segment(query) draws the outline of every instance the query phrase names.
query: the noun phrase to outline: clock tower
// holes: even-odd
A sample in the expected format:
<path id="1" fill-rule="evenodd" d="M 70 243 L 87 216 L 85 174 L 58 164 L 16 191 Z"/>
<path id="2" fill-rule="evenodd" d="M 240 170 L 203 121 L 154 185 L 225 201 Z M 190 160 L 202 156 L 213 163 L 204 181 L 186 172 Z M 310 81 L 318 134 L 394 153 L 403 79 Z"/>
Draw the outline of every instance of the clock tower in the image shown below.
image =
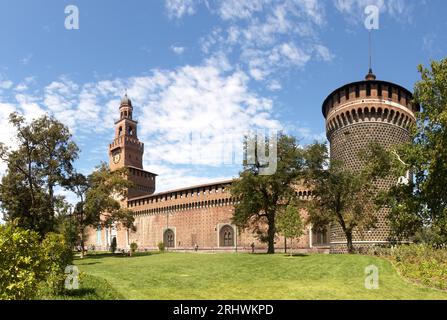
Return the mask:
<path id="1" fill-rule="evenodd" d="M 124 167 L 128 168 L 128 179 L 134 183 L 134 186 L 128 190 L 128 198 L 151 194 L 155 192 L 155 186 L 156 174 L 143 170 L 142 162 L 144 150 L 144 144 L 138 140 L 137 131 L 137 121 L 133 120 L 133 108 L 132 103 L 126 94 L 122 99 L 120 104 L 119 111 L 120 116 L 119 120 L 115 122 L 115 138 L 109 146 L 109 166 L 112 171 Z"/>

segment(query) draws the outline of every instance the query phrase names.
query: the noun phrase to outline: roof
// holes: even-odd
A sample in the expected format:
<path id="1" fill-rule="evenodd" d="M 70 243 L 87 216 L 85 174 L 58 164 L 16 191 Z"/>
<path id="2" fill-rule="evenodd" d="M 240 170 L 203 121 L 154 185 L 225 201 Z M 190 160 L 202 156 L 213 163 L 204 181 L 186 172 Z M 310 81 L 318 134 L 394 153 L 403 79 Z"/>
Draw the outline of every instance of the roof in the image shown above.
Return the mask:
<path id="1" fill-rule="evenodd" d="M 134 166 L 126 165 L 126 168 L 132 168 L 132 169 L 148 173 L 152 174 L 150 175 L 158 176 L 158 175 L 149 171 L 145 170 L 141 168 L 136 167 Z"/>
<path id="2" fill-rule="evenodd" d="M 140 196 L 128 199 L 128 201 L 130 201 L 142 199 L 150 197 L 154 197 L 156 196 L 168 194 L 170 193 L 177 192 L 194 189 L 210 186 L 222 184 L 228 184 L 232 183 L 235 179 L 231 179 L 227 180 L 223 180 L 210 183 L 201 184 L 199 185 L 195 185 L 183 188 L 169 190 L 157 193 Z"/>
<path id="3" fill-rule="evenodd" d="M 322 105 L 322 112 L 324 117 L 326 117 L 325 108 L 326 103 L 327 103 L 334 93 L 335 93 L 339 90 L 346 87 L 364 84 L 379 84 L 384 85 L 386 86 L 391 85 L 398 88 L 398 89 L 402 90 L 411 96 L 413 96 L 412 92 L 405 88 L 399 85 L 392 82 L 380 80 L 362 80 L 360 81 L 352 82 L 339 87 L 331 92 L 325 99 Z M 420 107 L 419 105 L 415 105 L 416 111 L 420 111 Z"/>

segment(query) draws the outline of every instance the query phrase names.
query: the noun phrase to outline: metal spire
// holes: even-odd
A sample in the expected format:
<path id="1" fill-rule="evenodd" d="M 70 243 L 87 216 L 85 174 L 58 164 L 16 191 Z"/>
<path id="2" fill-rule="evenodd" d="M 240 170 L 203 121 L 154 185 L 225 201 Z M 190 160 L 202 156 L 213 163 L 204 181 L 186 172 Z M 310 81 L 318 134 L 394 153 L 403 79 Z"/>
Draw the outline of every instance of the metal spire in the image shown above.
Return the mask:
<path id="1" fill-rule="evenodd" d="M 376 77 L 372 70 L 372 49 L 371 32 L 371 28 L 369 31 L 369 69 L 368 73 L 365 78 L 367 80 L 375 80 L 376 78 Z"/>

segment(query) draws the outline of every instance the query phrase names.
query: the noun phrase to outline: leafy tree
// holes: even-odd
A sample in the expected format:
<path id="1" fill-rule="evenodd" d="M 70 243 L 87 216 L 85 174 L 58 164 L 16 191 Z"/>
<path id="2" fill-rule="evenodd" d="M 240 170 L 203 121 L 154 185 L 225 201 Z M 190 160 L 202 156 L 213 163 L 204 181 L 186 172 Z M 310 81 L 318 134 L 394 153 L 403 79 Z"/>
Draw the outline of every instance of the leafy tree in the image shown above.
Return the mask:
<path id="1" fill-rule="evenodd" d="M 43 116 L 31 122 L 30 127 L 32 142 L 35 148 L 35 161 L 40 174 L 44 179 L 48 193 L 49 205 L 51 211 L 51 215 L 55 216 L 55 204 L 56 200 L 54 194 L 55 185 L 62 185 L 69 179 L 73 172 L 73 162 L 78 156 L 79 150 L 77 146 L 71 139 L 71 134 L 66 126 L 54 118 L 47 116 Z"/>
<path id="2" fill-rule="evenodd" d="M 263 164 L 257 161 L 253 164 L 245 163 L 244 168 L 239 177 L 232 185 L 231 190 L 232 195 L 239 200 L 235 205 L 235 210 L 232 221 L 240 227 L 252 229 L 257 235 L 260 240 L 268 243 L 268 248 L 267 253 L 274 253 L 274 243 L 276 231 L 276 219 L 280 208 L 289 204 L 291 200 L 295 197 L 294 184 L 303 175 L 304 162 L 303 151 L 298 145 L 295 138 L 285 135 L 278 135 L 277 147 L 276 172 L 270 175 L 260 175 L 259 172 Z"/>
<path id="3" fill-rule="evenodd" d="M 62 293 L 64 290 L 64 285 L 66 277 L 65 270 L 67 266 L 72 265 L 73 259 L 73 253 L 72 248 L 69 243 L 66 242 L 64 235 L 51 232 L 46 235 L 41 244 L 41 258 L 45 267 L 45 286 L 48 293 L 55 295 Z"/>
<path id="4" fill-rule="evenodd" d="M 378 166 L 391 168 L 389 172 L 395 171 L 395 175 L 400 176 L 407 175 L 410 179 L 405 183 L 397 184 L 388 191 L 381 194 L 380 205 L 389 208 L 392 240 L 397 241 L 405 240 L 422 241 L 435 246 L 444 246 L 447 242 L 447 194 L 444 189 L 447 183 L 447 58 L 438 62 L 432 61 L 430 69 L 419 66 L 418 68 L 422 78 L 415 86 L 414 102 L 420 105 L 422 111 L 417 114 L 417 123 L 412 133 L 413 137 L 412 142 L 382 152 L 383 157 L 376 162 Z M 410 171 L 414 176 L 409 176 Z"/>
<path id="5" fill-rule="evenodd" d="M 17 146 L 13 149 L 9 148 L 3 144 L 0 144 L 0 157 L 7 165 L 7 170 L 0 187 L 0 194 L 1 206 L 4 212 L 4 220 L 13 221 L 23 228 L 35 230 L 43 235 L 54 229 L 55 208 L 57 199 L 53 191 L 57 185 L 62 185 L 72 172 L 72 162 L 77 158 L 78 148 L 72 140 L 68 128 L 52 117 L 44 116 L 26 124 L 24 117 L 16 113 L 11 113 L 9 120 L 16 130 L 15 142 Z"/>
<path id="6" fill-rule="evenodd" d="M 0 299 L 11 299 L 18 300 L 32 299 L 43 292 L 53 295 L 62 292 L 65 278 L 65 267 L 72 264 L 72 251 L 65 241 L 63 235 L 49 232 L 42 241 L 38 233 L 31 230 L 25 230 L 15 226 L 11 223 L 5 226 L 0 226 Z"/>
<path id="7" fill-rule="evenodd" d="M 44 278 L 45 269 L 41 259 L 41 251 L 40 241 L 38 233 L 34 231 L 17 228 L 10 224 L 7 226 L 0 226 L 0 299 L 21 300 L 35 298 L 39 284 Z"/>
<path id="8" fill-rule="evenodd" d="M 281 208 L 280 213 L 277 218 L 277 232 L 281 234 L 285 237 L 290 239 L 292 247 L 292 240 L 301 237 L 304 233 L 304 224 L 302 219 L 300 213 L 301 206 L 294 202 L 290 202 L 286 207 Z M 289 253 L 292 254 L 292 251 Z"/>
<path id="9" fill-rule="evenodd" d="M 138 248 L 138 244 L 134 242 L 133 241 L 130 245 L 130 256 L 134 255 L 132 254 L 135 253 Z"/>
<path id="10" fill-rule="evenodd" d="M 134 218 L 132 212 L 128 209 L 121 207 L 120 201 L 124 199 L 128 188 L 132 186 L 132 182 L 126 178 L 127 168 L 111 171 L 106 164 L 102 163 L 92 174 L 87 177 L 78 173 L 73 175 L 68 184 L 69 188 L 76 194 L 79 200 L 74 209 L 73 215 L 76 221 L 81 247 L 81 257 L 84 257 L 84 235 L 87 227 L 96 227 L 100 226 L 106 228 L 117 224 L 129 229 L 134 229 Z"/>
<path id="11" fill-rule="evenodd" d="M 75 216 L 73 214 L 73 207 L 64 200 L 60 200 L 60 202 L 56 208 L 56 226 L 55 228 L 57 232 L 63 235 L 66 243 L 73 249 L 80 240 L 79 234 L 79 230 Z"/>
<path id="12" fill-rule="evenodd" d="M 353 241 L 353 233 L 358 232 L 363 233 L 364 231 L 374 227 L 377 219 L 375 215 L 377 209 L 375 202 L 377 191 L 374 185 L 375 178 L 380 176 L 381 171 L 377 172 L 368 166 L 360 172 L 353 172 L 346 169 L 341 162 L 334 161 L 330 161 L 327 154 L 327 150 L 320 145 L 309 146 L 311 157 L 308 157 L 309 167 L 308 176 L 306 180 L 307 185 L 312 189 L 313 199 L 307 203 L 308 213 L 308 222 L 312 224 L 314 229 L 323 229 L 329 225 L 334 224 L 339 225 L 345 235 L 347 242 L 347 249 L 349 253 L 354 252 Z"/>

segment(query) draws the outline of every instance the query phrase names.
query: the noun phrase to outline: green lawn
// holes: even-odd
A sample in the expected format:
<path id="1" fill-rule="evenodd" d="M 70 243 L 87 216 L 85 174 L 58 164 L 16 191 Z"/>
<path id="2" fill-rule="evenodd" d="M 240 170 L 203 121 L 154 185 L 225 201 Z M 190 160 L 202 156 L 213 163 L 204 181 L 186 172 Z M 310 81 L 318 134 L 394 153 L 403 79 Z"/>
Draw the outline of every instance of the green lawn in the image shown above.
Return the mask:
<path id="1" fill-rule="evenodd" d="M 227 254 L 185 253 L 165 253 L 130 257 L 112 256 L 108 254 L 99 254 L 75 261 L 81 272 L 105 282 L 115 293 L 111 297 L 122 297 L 128 299 L 447 299 L 447 292 L 422 287 L 412 284 L 400 277 L 389 262 L 380 258 L 358 255 L 328 255 L 318 254 L 288 257 L 283 254 L 268 255 L 264 254 Z M 364 286 L 365 277 L 364 272 L 365 267 L 372 264 L 379 268 L 379 290 L 367 290 Z"/>

